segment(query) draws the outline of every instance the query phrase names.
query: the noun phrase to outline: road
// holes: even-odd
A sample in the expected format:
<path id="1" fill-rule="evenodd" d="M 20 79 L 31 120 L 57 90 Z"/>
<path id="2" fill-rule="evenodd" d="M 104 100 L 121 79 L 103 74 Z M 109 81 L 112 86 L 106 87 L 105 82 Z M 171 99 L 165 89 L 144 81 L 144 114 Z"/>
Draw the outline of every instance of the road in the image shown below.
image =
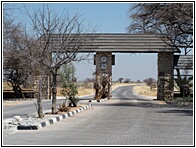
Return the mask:
<path id="1" fill-rule="evenodd" d="M 92 103 L 93 108 L 80 113 L 76 115 L 36 131 L 15 131 L 3 130 L 3 145 L 38 145 L 36 146 L 45 145 L 43 146 L 52 145 L 122 145 L 137 145 L 141 146 L 162 145 L 166 146 L 171 145 L 193 145 L 193 113 L 191 108 L 179 108 L 166 105 L 147 97 L 136 96 L 132 92 L 132 86 L 122 86 L 113 91 L 113 99 L 99 103 Z"/>
<path id="2" fill-rule="evenodd" d="M 30 100 L 28 101 L 10 101 L 12 105 L 9 105 L 9 103 L 5 103 L 7 104 L 3 106 L 3 119 L 10 119 L 14 117 L 15 116 L 19 116 L 23 117 L 28 116 L 35 116 L 37 114 L 36 110 L 36 100 Z M 51 111 L 51 100 L 43 100 L 42 103 L 43 110 L 47 111 Z M 86 97 L 81 97 L 81 103 L 86 101 L 93 97 L 94 96 L 90 96 Z M 57 99 L 57 107 L 64 102 L 64 99 Z"/>

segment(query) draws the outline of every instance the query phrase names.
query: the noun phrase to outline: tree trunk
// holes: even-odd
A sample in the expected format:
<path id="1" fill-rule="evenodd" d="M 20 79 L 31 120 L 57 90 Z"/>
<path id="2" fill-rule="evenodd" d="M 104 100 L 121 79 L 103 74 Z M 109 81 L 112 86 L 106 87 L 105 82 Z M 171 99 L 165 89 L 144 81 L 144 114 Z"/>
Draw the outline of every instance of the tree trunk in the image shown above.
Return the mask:
<path id="1" fill-rule="evenodd" d="M 52 109 L 51 107 L 52 110 L 52 114 L 55 114 L 56 110 L 56 95 L 57 91 L 56 84 L 57 70 L 56 69 L 55 73 L 52 74 L 53 78 L 52 87 Z"/>
<path id="2" fill-rule="evenodd" d="M 177 85 L 179 86 L 180 90 L 180 96 L 183 97 L 184 97 L 184 91 L 182 79 L 180 75 L 180 70 L 178 69 L 176 69 L 177 75 L 177 80 L 178 78 L 177 83 L 178 81 Z"/>
<path id="3" fill-rule="evenodd" d="M 38 109 L 37 111 L 38 113 L 39 118 L 43 118 L 43 114 L 42 105 L 42 78 L 40 78 L 39 83 L 39 93 L 37 101 Z"/>
<path id="4" fill-rule="evenodd" d="M 14 87 L 13 85 L 13 90 L 15 93 L 16 98 L 25 98 L 24 94 L 23 93 L 21 88 L 19 87 L 21 86 L 16 85 Z"/>
<path id="5" fill-rule="evenodd" d="M 75 98 L 71 97 L 69 98 L 70 102 L 69 107 L 72 107 L 73 104 L 73 107 L 77 107 L 77 105 L 73 99 Z"/>
<path id="6" fill-rule="evenodd" d="M 56 87 L 52 87 L 52 113 L 53 115 L 56 111 Z"/>

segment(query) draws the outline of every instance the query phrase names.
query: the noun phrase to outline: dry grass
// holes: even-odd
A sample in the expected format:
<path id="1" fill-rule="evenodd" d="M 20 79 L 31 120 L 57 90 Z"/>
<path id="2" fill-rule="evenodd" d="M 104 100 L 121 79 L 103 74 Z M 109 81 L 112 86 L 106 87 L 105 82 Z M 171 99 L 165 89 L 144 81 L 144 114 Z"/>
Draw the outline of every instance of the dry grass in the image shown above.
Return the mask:
<path id="1" fill-rule="evenodd" d="M 57 96 L 63 96 L 61 93 L 61 92 L 63 88 L 57 87 Z"/>
<path id="2" fill-rule="evenodd" d="M 7 82 L 3 82 L 3 90 L 8 91 L 6 90 L 11 91 L 14 89 L 10 86 L 9 86 Z M 33 88 L 22 88 L 22 90 L 33 90 Z"/>
<path id="3" fill-rule="evenodd" d="M 150 87 L 146 85 L 141 85 L 139 86 L 135 86 L 133 89 L 134 92 L 141 95 L 150 96 L 157 96 L 157 90 L 153 88 L 151 92 L 150 89 Z"/>
<path id="4" fill-rule="evenodd" d="M 93 94 L 94 93 L 94 89 L 92 88 L 87 88 L 79 87 L 78 90 L 78 96 L 89 95 Z"/>
<path id="5" fill-rule="evenodd" d="M 89 95 L 94 94 L 93 84 L 91 83 L 79 82 L 77 83 L 78 87 L 78 96 Z M 156 96 L 156 92 L 155 90 L 151 91 L 150 92 L 150 87 L 146 86 L 147 85 L 143 85 L 141 86 L 136 86 L 134 87 L 134 91 L 139 94 L 144 95 L 152 96 Z M 128 83 L 130 84 L 122 83 L 112 83 L 112 90 L 113 90 L 120 86 L 133 85 L 135 85 L 135 83 Z M 8 86 L 6 82 L 3 82 L 3 89 L 6 90 L 11 90 L 13 89 L 9 86 Z M 57 87 L 57 96 L 64 96 L 61 93 L 62 89 L 63 88 Z M 25 90 L 24 88 L 23 90 Z"/>
<path id="6" fill-rule="evenodd" d="M 90 95 L 90 94 L 94 93 L 94 89 L 89 88 L 79 87 L 78 90 L 78 96 L 86 95 Z M 57 88 L 57 96 L 64 96 L 61 94 L 62 88 L 58 87 Z"/>
<path id="7" fill-rule="evenodd" d="M 3 90 L 13 90 L 12 87 L 11 87 L 6 83 L 8 82 L 3 82 Z"/>
<path id="8" fill-rule="evenodd" d="M 57 111 L 56 114 L 61 115 L 66 114 L 64 113 L 70 112 L 76 110 L 85 106 L 86 105 L 80 105 L 76 107 L 70 107 L 68 111 Z M 52 112 L 47 112 L 44 114 L 49 115 L 53 115 Z"/>
<path id="9" fill-rule="evenodd" d="M 11 106 L 16 105 L 23 104 L 23 102 L 19 101 L 3 101 L 3 106 Z"/>
<path id="10" fill-rule="evenodd" d="M 86 83 L 84 87 L 84 83 L 83 85 L 82 82 L 79 82 L 78 92 L 78 96 L 89 95 L 96 93 L 95 92 L 94 88 L 93 90 L 93 85 L 91 83 L 87 84 Z M 134 85 L 133 84 L 119 83 L 113 83 L 112 86 L 112 90 L 113 90 L 120 86 L 130 85 Z M 57 96 L 63 96 L 61 93 L 62 90 L 63 89 L 58 87 L 57 90 Z"/>

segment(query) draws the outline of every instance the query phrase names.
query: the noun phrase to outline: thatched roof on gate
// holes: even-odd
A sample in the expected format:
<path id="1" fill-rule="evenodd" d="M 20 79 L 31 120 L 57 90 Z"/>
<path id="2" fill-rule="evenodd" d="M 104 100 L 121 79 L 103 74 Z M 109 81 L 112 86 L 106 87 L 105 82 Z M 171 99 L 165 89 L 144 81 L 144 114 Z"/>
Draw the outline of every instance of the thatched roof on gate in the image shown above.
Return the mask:
<path id="1" fill-rule="evenodd" d="M 77 40 L 75 43 L 74 41 L 70 44 L 77 44 L 79 47 L 80 45 L 79 52 L 107 52 L 128 53 L 150 53 L 167 52 L 171 52 L 175 53 L 180 52 L 177 48 L 173 47 L 170 41 L 165 37 L 160 35 L 148 34 L 133 34 L 113 33 L 106 33 L 102 34 L 99 33 L 95 34 L 80 34 L 77 36 Z M 66 35 L 55 34 L 51 34 L 50 37 L 52 41 L 53 47 L 53 51 L 58 50 L 59 45 L 61 42 L 62 36 L 66 37 Z M 67 35 L 67 39 L 72 40 L 75 36 L 76 38 L 76 34 L 70 34 L 68 35 Z"/>

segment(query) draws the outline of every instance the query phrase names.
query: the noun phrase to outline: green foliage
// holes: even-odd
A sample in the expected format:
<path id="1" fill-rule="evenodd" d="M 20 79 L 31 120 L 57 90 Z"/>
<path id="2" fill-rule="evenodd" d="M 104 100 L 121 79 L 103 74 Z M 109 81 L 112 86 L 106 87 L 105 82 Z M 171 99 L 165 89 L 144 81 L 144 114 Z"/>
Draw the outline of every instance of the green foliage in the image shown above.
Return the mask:
<path id="1" fill-rule="evenodd" d="M 77 86 L 73 83 L 64 83 L 63 86 L 62 94 L 65 96 L 73 97 L 77 95 L 78 93 Z"/>
<path id="2" fill-rule="evenodd" d="M 178 97 L 176 98 L 175 98 L 171 100 L 167 100 L 167 103 L 172 104 L 183 106 L 188 105 L 193 103 L 193 98 L 189 97 Z"/>
<path id="3" fill-rule="evenodd" d="M 178 90 L 178 86 L 180 89 L 180 93 L 182 97 L 189 97 L 191 93 L 193 85 L 192 80 L 193 82 L 193 77 L 186 77 L 182 78 L 181 76 L 178 76 L 178 79 L 176 81 L 176 85 L 174 85 Z"/>
<path id="4" fill-rule="evenodd" d="M 70 102 L 69 106 L 71 107 L 72 106 L 76 107 L 79 100 L 80 99 L 75 96 L 78 94 L 77 87 L 74 83 L 64 83 L 63 85 L 63 89 L 61 93 L 66 97 L 68 98 Z"/>
<path id="5" fill-rule="evenodd" d="M 65 82 L 66 83 L 76 82 L 77 80 L 75 76 L 76 72 L 76 69 L 74 65 L 72 64 L 74 63 L 67 63 L 69 64 L 65 64 L 60 68 L 59 73 L 61 77 L 61 81 L 64 83 L 62 84 L 63 86 Z"/>
<path id="6" fill-rule="evenodd" d="M 181 97 L 173 99 L 177 102 L 193 102 L 193 98 L 189 97 L 179 98 Z"/>
<path id="7" fill-rule="evenodd" d="M 147 33 L 162 34 L 168 38 L 171 42 L 173 47 L 175 47 L 182 51 L 183 49 L 185 55 L 192 50 L 193 46 L 193 6 L 195 6 L 191 3 L 137 3 L 133 5 L 131 6 L 133 6 L 130 10 L 130 18 L 132 19 L 131 24 L 128 28 L 129 33 L 130 32 L 137 33 Z"/>
<path id="8" fill-rule="evenodd" d="M 72 107 L 70 106 L 77 107 L 77 103 L 79 102 L 79 98 L 77 97 L 70 97 L 69 99 L 70 101 L 69 106 Z"/>
<path id="9" fill-rule="evenodd" d="M 71 63 L 63 65 L 63 69 L 62 67 L 61 71 L 60 75 L 61 74 L 63 78 L 62 81 L 63 81 L 62 84 L 63 89 L 61 93 L 62 94 L 64 95 L 62 96 L 68 97 L 66 98 L 70 101 L 69 106 L 69 107 L 73 106 L 76 107 L 79 100 L 80 99 L 75 96 L 78 94 L 77 86 L 73 83 L 76 81 L 75 74 L 76 69 L 75 68 L 73 64 Z"/>

